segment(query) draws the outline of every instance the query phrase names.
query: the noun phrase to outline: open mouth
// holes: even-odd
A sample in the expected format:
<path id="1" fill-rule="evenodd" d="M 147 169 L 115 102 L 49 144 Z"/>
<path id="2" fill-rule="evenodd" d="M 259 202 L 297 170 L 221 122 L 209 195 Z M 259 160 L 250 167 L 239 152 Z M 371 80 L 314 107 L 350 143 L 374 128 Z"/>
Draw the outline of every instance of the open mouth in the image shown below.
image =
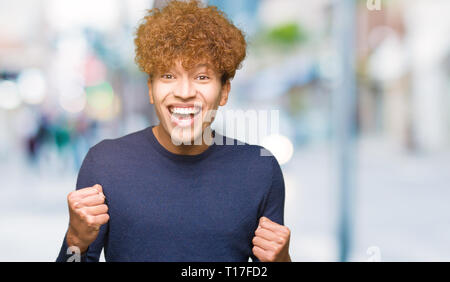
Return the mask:
<path id="1" fill-rule="evenodd" d="M 168 109 L 170 113 L 171 117 L 171 121 L 174 123 L 178 126 L 183 127 L 192 125 L 194 121 L 201 111 L 201 108 L 196 106 L 192 107 L 185 107 L 169 106 Z"/>

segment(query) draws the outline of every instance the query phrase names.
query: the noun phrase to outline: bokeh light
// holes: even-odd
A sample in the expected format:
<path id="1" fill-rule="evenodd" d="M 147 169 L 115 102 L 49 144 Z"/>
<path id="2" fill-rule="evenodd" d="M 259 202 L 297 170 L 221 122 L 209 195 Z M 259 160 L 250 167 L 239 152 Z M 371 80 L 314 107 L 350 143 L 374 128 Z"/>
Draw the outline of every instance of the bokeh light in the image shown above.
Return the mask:
<path id="1" fill-rule="evenodd" d="M 16 108 L 20 106 L 21 102 L 22 102 L 19 94 L 19 90 L 16 83 L 12 81 L 6 80 L 2 81 L 0 81 L 0 107 L 4 109 L 11 110 Z"/>
<path id="2" fill-rule="evenodd" d="M 87 101 L 85 92 L 79 92 L 79 94 L 77 95 L 60 95 L 59 100 L 60 106 L 66 111 L 70 113 L 78 113 L 84 110 L 86 106 Z"/>
<path id="3" fill-rule="evenodd" d="M 261 140 L 261 145 L 272 153 L 276 158 L 280 165 L 286 164 L 292 157 L 294 152 L 294 148 L 293 144 L 288 137 L 278 134 L 273 134 L 265 137 Z"/>
<path id="4" fill-rule="evenodd" d="M 112 118 L 117 115 L 120 110 L 120 104 L 119 100 L 115 95 L 112 86 L 108 82 L 104 82 L 97 85 L 88 87 L 86 88 L 87 100 L 88 108 L 87 109 L 89 116 L 98 120 L 107 120 Z"/>
<path id="5" fill-rule="evenodd" d="M 19 93 L 22 99 L 25 103 L 32 104 L 38 104 L 42 102 L 46 96 L 47 86 L 46 80 L 44 75 L 40 69 L 32 68 L 23 70 L 19 75 L 18 80 Z"/>

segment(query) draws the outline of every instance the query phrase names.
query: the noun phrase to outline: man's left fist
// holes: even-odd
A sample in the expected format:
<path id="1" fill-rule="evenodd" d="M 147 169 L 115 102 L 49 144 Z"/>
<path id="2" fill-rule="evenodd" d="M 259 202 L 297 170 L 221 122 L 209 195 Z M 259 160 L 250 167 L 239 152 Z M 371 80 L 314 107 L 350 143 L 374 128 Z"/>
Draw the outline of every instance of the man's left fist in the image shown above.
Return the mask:
<path id="1" fill-rule="evenodd" d="M 288 227 L 284 226 L 272 221 L 266 217 L 261 217 L 252 242 L 254 246 L 252 249 L 253 254 L 262 262 L 290 262 L 289 249 L 290 231 Z"/>

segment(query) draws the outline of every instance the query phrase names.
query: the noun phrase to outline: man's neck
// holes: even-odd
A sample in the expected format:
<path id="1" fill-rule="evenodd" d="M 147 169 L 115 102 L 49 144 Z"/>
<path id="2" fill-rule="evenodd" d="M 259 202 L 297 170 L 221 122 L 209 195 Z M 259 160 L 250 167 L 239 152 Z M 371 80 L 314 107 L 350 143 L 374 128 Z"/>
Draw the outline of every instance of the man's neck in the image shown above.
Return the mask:
<path id="1" fill-rule="evenodd" d="M 167 150 L 172 153 L 180 155 L 197 155 L 203 152 L 208 149 L 209 145 L 204 142 L 202 137 L 202 145 L 188 145 L 184 144 L 176 145 L 172 143 L 171 137 L 163 127 L 159 124 L 153 127 L 152 131 L 158 142 Z"/>

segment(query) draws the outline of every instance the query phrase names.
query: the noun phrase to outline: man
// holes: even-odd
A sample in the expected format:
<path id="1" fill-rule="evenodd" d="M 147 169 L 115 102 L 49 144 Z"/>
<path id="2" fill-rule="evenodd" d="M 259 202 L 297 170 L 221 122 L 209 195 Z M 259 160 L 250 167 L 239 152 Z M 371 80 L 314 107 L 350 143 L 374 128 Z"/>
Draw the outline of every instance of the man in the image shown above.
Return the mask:
<path id="1" fill-rule="evenodd" d="M 198 1 L 185 2 L 172 1 L 162 10 L 152 9 L 137 30 L 136 43 L 136 61 L 141 69 L 150 75 L 148 82 L 150 103 L 154 105 L 160 124 L 116 139 L 104 140 L 91 148 L 84 160 L 79 172 L 76 189 L 68 195 L 70 222 L 57 261 L 66 261 L 73 258 L 72 251 L 79 251 L 82 261 L 98 261 L 103 247 L 106 261 L 248 261 L 249 256 L 254 261 L 290 261 L 289 250 L 290 230 L 283 225 L 285 190 L 281 168 L 273 156 L 261 156 L 261 145 L 237 144 L 236 140 L 221 135 L 210 129 L 215 110 L 226 104 L 230 88 L 230 82 L 245 56 L 246 44 L 242 32 L 229 22 L 216 7 L 202 7 Z"/>

